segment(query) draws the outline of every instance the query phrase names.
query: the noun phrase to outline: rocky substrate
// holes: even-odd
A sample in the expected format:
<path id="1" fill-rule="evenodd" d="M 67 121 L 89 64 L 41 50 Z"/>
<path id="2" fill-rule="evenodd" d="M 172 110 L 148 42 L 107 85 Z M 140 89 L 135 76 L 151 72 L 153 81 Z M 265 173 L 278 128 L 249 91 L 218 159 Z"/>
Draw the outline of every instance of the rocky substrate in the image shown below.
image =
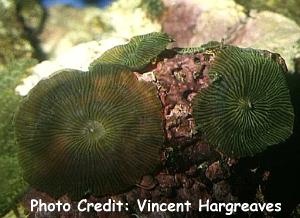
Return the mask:
<path id="1" fill-rule="evenodd" d="M 56 200 L 47 195 L 36 190 L 30 190 L 25 197 L 23 203 L 25 207 L 30 212 L 30 199 L 40 199 L 44 202 L 67 202 L 73 205 L 71 212 L 44 212 L 38 211 L 29 213 L 29 217 L 149 217 L 216 217 L 224 215 L 225 211 L 220 213 L 198 212 L 198 200 L 224 203 L 233 202 L 264 202 L 263 189 L 270 175 L 268 171 L 257 169 L 255 165 L 251 166 L 240 165 L 238 160 L 228 158 L 211 148 L 198 131 L 192 115 L 192 101 L 197 92 L 209 85 L 208 70 L 214 55 L 199 54 L 177 55 L 158 61 L 156 65 L 151 67 L 150 73 L 144 74 L 135 73 L 138 78 L 150 81 L 157 86 L 158 94 L 162 104 L 162 111 L 165 136 L 165 144 L 161 154 L 161 166 L 155 175 L 145 175 L 130 191 L 117 195 L 98 198 L 91 196 L 86 196 L 89 202 L 107 202 L 108 199 L 119 200 L 125 204 L 127 209 L 119 213 L 113 212 L 98 212 L 94 211 L 89 213 L 79 212 L 76 205 L 67 195 Z M 160 203 L 183 203 L 188 201 L 192 204 L 189 212 L 176 213 L 166 212 L 154 212 L 140 211 L 137 200 L 143 201 L 145 199 Z"/>

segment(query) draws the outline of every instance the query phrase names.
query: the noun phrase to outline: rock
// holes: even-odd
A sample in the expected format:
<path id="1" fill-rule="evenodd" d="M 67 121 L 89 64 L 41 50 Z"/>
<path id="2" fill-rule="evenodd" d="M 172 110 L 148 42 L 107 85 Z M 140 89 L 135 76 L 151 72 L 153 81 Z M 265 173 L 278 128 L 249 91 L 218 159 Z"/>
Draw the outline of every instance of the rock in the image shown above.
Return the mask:
<path id="1" fill-rule="evenodd" d="M 237 4 L 232 0 L 227 1 L 217 0 L 210 1 L 200 0 L 181 0 L 169 1 L 165 0 L 164 2 L 166 9 L 162 22 L 163 31 L 171 35 L 176 41 L 176 46 L 183 47 L 196 47 L 209 41 L 213 40 L 220 41 L 224 39 L 225 43 L 232 44 L 242 47 L 249 47 L 268 50 L 272 52 L 279 53 L 286 61 L 287 66 L 290 72 L 295 72 L 294 59 L 300 55 L 300 28 L 295 21 L 276 13 L 268 11 L 257 12 L 253 10 L 247 16 L 243 7 Z"/>
<path id="2" fill-rule="evenodd" d="M 226 38 L 241 22 L 245 20 L 246 16 L 241 6 L 237 4 L 232 0 L 225 1 L 221 0 L 205 1 L 207 0 L 181 0 L 169 1 L 165 0 L 164 2 L 166 6 L 166 11 L 162 22 L 163 30 L 164 31 L 174 37 L 177 42 L 177 46 L 182 47 L 187 47 L 198 46 L 212 40 L 220 41 L 222 38 Z"/>
<path id="3" fill-rule="evenodd" d="M 44 20 L 46 16 L 45 11 L 41 4 L 40 4 L 38 0 L 28 0 L 24 1 L 21 1 L 20 6 L 19 13 L 21 17 L 22 17 L 24 21 L 24 25 L 29 29 L 34 33 L 38 34 L 43 24 Z"/>
<path id="4" fill-rule="evenodd" d="M 300 39 L 300 27 L 293 21 L 287 18 L 282 15 L 267 11 L 263 11 L 258 13 L 254 11 L 251 11 L 250 16 L 245 24 L 240 27 L 239 30 L 234 33 L 229 41 L 233 44 L 244 47 L 249 47 L 262 49 L 269 50 L 273 52 L 278 53 L 285 59 L 289 71 L 294 72 L 294 58 L 300 55 L 300 47 L 299 43 Z"/>
<path id="5" fill-rule="evenodd" d="M 49 15 L 45 23 L 45 27 L 40 37 L 41 45 L 43 49 L 48 55 L 51 58 L 55 57 L 72 47 L 80 43 L 96 40 L 97 41 L 113 37 L 120 37 L 125 39 L 129 39 L 133 36 L 161 30 L 161 25 L 157 22 L 147 17 L 147 10 L 140 7 L 142 1 L 130 0 L 120 0 L 114 2 L 107 8 L 105 10 L 94 7 L 78 8 L 74 8 L 67 6 L 54 6 L 49 9 Z"/>
<path id="6" fill-rule="evenodd" d="M 109 24 L 105 23 L 103 16 L 103 11 L 100 9 L 91 7 L 89 8 L 74 8 L 67 6 L 56 5 L 48 9 L 48 17 L 45 22 L 44 28 L 40 36 L 41 46 L 46 54 L 47 53 L 49 57 L 55 57 L 59 55 L 75 45 L 93 40 L 97 40 L 101 39 L 103 32 L 108 32 L 113 29 Z"/>
<path id="7" fill-rule="evenodd" d="M 213 187 L 213 196 L 217 201 L 222 202 L 232 202 L 237 200 L 238 199 L 231 194 L 231 189 L 229 183 L 224 180 L 214 184 Z"/>
<path id="8" fill-rule="evenodd" d="M 155 72 L 159 89 L 159 96 L 164 108 L 163 112 L 166 119 L 165 126 L 168 140 L 171 141 L 177 140 L 177 142 L 182 141 L 182 144 L 187 143 L 195 133 L 195 125 L 194 121 L 191 117 L 191 102 L 192 98 L 197 91 L 207 85 L 206 79 L 204 75 L 207 70 L 208 63 L 204 61 L 204 57 L 200 55 L 177 55 L 171 58 L 166 59 L 158 63 Z M 202 62 L 198 64 L 198 60 L 202 60 Z"/>
<path id="9" fill-rule="evenodd" d="M 219 180 L 228 178 L 230 175 L 229 169 L 228 169 L 226 165 L 221 163 L 220 161 L 215 161 L 217 162 L 212 163 L 207 169 L 205 173 L 206 177 L 211 181 L 217 181 Z"/>
<path id="10" fill-rule="evenodd" d="M 252 8 L 253 9 L 260 11 L 265 10 L 272 11 L 283 15 L 291 19 L 296 21 L 299 25 L 300 23 L 300 12 L 299 7 L 300 5 L 298 0 L 284 0 L 286 1 L 278 0 L 250 0 L 252 1 L 246 0 L 235 0 L 237 3 L 243 5 L 249 12 Z"/>
<path id="11" fill-rule="evenodd" d="M 113 2 L 111 6 L 106 10 L 104 16 L 109 23 L 113 26 L 115 35 L 127 38 L 129 38 L 135 35 L 139 35 L 151 32 L 161 31 L 161 24 L 156 21 L 149 18 L 147 11 L 142 5 L 143 0 L 120 0 Z M 155 3 L 155 0 L 150 0 L 154 3 Z"/>
<path id="12" fill-rule="evenodd" d="M 23 17 L 22 11 L 23 12 L 27 11 L 22 7 L 26 6 L 25 2 L 21 2 L 18 4 L 13 0 L 0 0 L 0 12 L 1 16 L 0 23 L 0 48 L 1 46 L 0 55 L 0 70 L 4 69 L 6 65 L 18 58 L 31 58 L 35 52 L 29 39 L 28 32 L 26 28 L 28 28 L 26 25 L 29 21 L 28 17 Z M 36 3 L 38 2 L 31 1 L 26 1 L 27 4 L 31 3 L 37 8 L 41 7 Z M 40 17 L 36 17 L 36 21 L 40 21 Z M 32 9 L 32 13 L 34 13 L 36 9 Z"/>
<path id="13" fill-rule="evenodd" d="M 113 46 L 125 43 L 125 40 L 121 38 L 109 38 L 111 39 L 103 40 L 98 42 L 96 41 L 92 41 L 85 43 L 80 44 L 71 48 L 65 52 L 59 55 L 55 58 L 51 60 L 47 60 L 42 62 L 31 68 L 31 75 L 24 79 L 22 84 L 16 87 L 16 91 L 22 96 L 27 95 L 30 89 L 36 85 L 40 80 L 49 76 L 53 73 L 57 71 L 62 69 L 67 68 L 75 69 L 84 71 L 88 70 L 88 67 L 91 62 L 98 57 L 105 51 Z"/>

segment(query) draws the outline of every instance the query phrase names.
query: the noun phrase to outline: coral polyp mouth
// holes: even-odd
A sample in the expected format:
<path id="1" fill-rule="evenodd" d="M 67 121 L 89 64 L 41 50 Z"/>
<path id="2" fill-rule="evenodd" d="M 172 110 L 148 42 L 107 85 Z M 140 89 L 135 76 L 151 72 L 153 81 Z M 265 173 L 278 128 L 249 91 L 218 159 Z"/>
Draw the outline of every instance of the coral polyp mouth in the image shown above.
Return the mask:
<path id="1" fill-rule="evenodd" d="M 93 121 L 88 121 L 86 125 L 84 126 L 83 131 L 83 137 L 87 138 L 88 140 L 92 142 L 96 142 L 103 137 L 106 133 L 106 131 L 103 125 L 98 121 L 92 120 Z"/>
<path id="2" fill-rule="evenodd" d="M 240 100 L 239 98 L 238 104 L 238 108 L 246 111 L 250 111 L 250 110 L 254 109 L 254 105 L 251 101 L 250 99 L 246 98 L 241 98 Z"/>

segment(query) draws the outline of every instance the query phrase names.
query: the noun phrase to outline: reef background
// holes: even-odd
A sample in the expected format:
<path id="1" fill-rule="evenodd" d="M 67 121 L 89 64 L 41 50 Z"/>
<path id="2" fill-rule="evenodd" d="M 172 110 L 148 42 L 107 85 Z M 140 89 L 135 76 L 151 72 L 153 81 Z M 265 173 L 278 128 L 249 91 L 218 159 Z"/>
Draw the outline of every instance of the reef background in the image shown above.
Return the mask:
<path id="1" fill-rule="evenodd" d="M 281 1 L 205 0 L 181 0 L 167 1 L 151 0 L 147 1 L 119 0 L 104 8 L 90 6 L 78 8 L 58 5 L 45 8 L 39 1 L 31 0 L 26 1 L 0 0 L 0 85 L 0 177 L 0 190 L 4 190 L 0 198 L 0 216 L 11 217 L 23 217 L 27 214 L 28 198 L 39 197 L 49 201 L 54 201 L 49 196 L 28 188 L 27 184 L 22 180 L 16 154 L 17 148 L 14 140 L 13 121 L 14 112 L 23 95 L 42 78 L 59 69 L 69 67 L 85 70 L 91 61 L 113 46 L 124 42 L 132 36 L 155 31 L 163 31 L 171 35 L 177 42 L 172 46 L 187 47 L 198 46 L 208 41 L 225 39 L 225 43 L 270 50 L 281 54 L 286 61 L 289 70 L 288 79 L 296 116 L 294 134 L 284 143 L 271 147 L 264 152 L 255 156 L 238 160 L 228 160 L 191 136 L 190 131 L 194 128 L 192 124 L 188 104 L 177 104 L 183 97 L 188 99 L 186 92 L 192 86 L 198 87 L 194 80 L 181 80 L 188 77 L 189 71 L 181 71 L 176 78 L 175 88 L 168 85 L 175 79 L 164 67 L 173 68 L 178 61 L 189 67 L 193 66 L 193 59 L 169 60 L 161 66 L 156 75 L 158 79 L 172 98 L 166 99 L 160 94 L 164 107 L 173 104 L 171 114 L 165 114 L 167 142 L 162 160 L 163 168 L 154 176 L 145 176 L 137 187 L 126 193 L 112 197 L 131 203 L 131 210 L 129 214 L 104 214 L 108 217 L 126 217 L 136 212 L 134 202 L 136 198 L 150 198 L 154 200 L 177 201 L 207 198 L 223 202 L 229 201 L 250 202 L 282 202 L 283 212 L 275 214 L 253 214 L 252 217 L 281 217 L 300 216 L 300 180 L 298 175 L 300 171 L 300 131 L 299 127 L 300 99 L 300 23 L 299 18 L 300 4 L 297 0 Z M 159 214 L 137 214 L 141 217 L 157 217 Z M 176 217 L 176 215 L 165 213 L 162 217 Z M 151 80 L 151 74 L 146 74 L 143 79 Z M 101 199 L 90 198 L 91 201 L 101 201 Z M 65 195 L 62 200 L 71 201 Z M 248 214 L 237 214 L 237 218 Z M 196 214 L 186 214 L 187 218 Z M 213 214 L 200 214 L 209 217 Z M 88 215 L 77 214 L 83 218 Z M 214 213 L 214 217 L 223 216 Z"/>

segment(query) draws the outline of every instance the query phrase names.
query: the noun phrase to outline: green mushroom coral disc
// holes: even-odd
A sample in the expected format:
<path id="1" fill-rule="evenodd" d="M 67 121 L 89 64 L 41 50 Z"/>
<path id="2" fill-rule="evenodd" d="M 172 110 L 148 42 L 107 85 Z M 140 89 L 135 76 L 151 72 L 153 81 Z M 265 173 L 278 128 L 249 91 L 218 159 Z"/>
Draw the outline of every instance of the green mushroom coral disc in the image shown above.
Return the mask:
<path id="1" fill-rule="evenodd" d="M 81 198 L 84 194 L 89 193 L 97 196 L 118 193 L 126 190 L 136 183 L 144 174 L 152 173 L 159 163 L 160 151 L 163 141 L 163 135 L 160 112 L 161 106 L 154 87 L 148 83 L 137 81 L 134 75 L 119 67 L 112 65 L 100 65 L 92 71 L 86 72 L 71 70 L 64 70 L 47 79 L 40 82 L 34 87 L 19 108 L 16 117 L 16 136 L 19 147 L 19 159 L 24 172 L 25 179 L 30 185 L 54 196 L 68 195 L 75 199 Z"/>
<path id="2" fill-rule="evenodd" d="M 193 111 L 196 122 L 206 137 L 208 142 L 227 155 L 236 157 L 251 156 L 266 149 L 268 146 L 276 144 L 285 140 L 291 135 L 293 128 L 294 114 L 284 73 L 282 66 L 278 63 L 262 54 L 259 50 L 249 49 L 244 49 L 232 46 L 228 46 L 219 50 L 208 72 L 211 82 L 208 87 L 200 91 L 193 101 Z"/>
<path id="3" fill-rule="evenodd" d="M 95 65 L 104 63 L 108 63 L 121 65 L 126 67 L 132 70 L 140 70 L 148 64 L 154 59 L 163 51 L 164 51 L 169 43 L 173 41 L 167 34 L 159 32 L 154 32 L 146 34 L 133 37 L 127 44 L 116 46 L 103 53 L 102 55 L 91 64 L 90 69 L 94 67 Z"/>

